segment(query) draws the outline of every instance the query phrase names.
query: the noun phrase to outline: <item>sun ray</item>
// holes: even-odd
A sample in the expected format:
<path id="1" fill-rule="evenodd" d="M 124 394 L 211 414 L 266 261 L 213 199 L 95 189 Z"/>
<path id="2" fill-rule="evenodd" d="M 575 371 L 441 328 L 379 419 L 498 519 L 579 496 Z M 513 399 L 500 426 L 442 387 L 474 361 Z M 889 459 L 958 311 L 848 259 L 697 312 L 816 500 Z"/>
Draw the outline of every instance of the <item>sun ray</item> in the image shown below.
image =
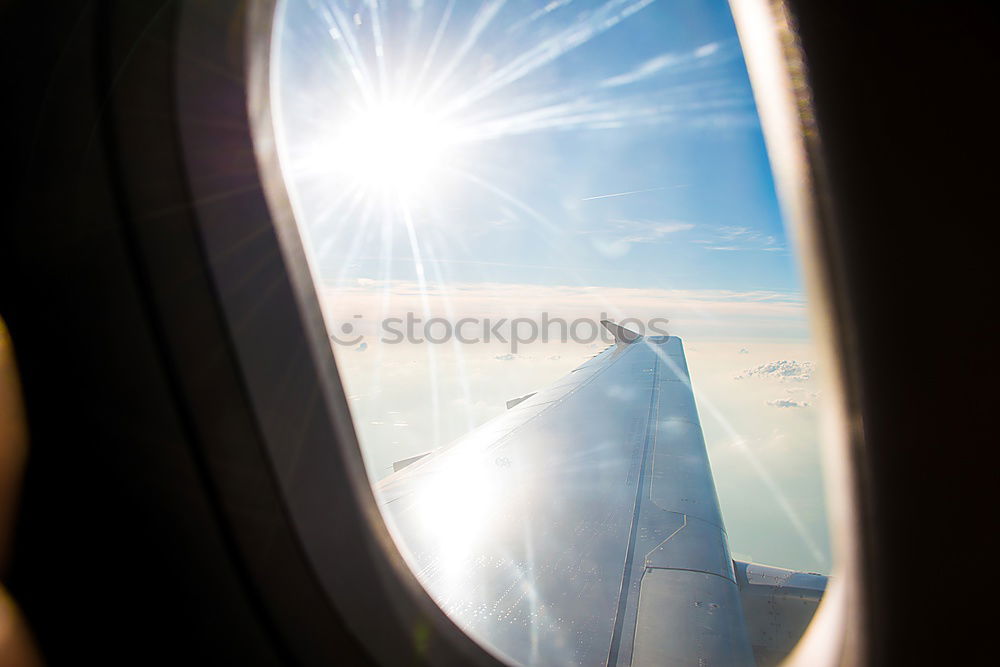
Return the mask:
<path id="1" fill-rule="evenodd" d="M 469 30 L 450 60 L 443 66 L 434 80 L 427 88 L 422 97 L 433 97 L 437 92 L 449 79 L 468 53 L 475 45 L 481 35 L 501 10 L 506 0 L 490 0 L 482 5 L 474 18 Z"/>
<path id="2" fill-rule="evenodd" d="M 805 524 L 785 494 L 756 456 L 746 445 L 745 439 L 737 432 L 730 421 L 705 392 L 697 390 L 691 387 L 699 404 L 707 409 L 713 419 L 724 429 L 732 445 L 743 454 L 760 480 L 769 492 L 794 529 L 797 535 L 816 561 L 825 564 L 827 561 L 822 551 L 810 534 Z M 643 338 L 643 343 L 656 353 L 659 359 L 680 377 L 687 377 L 686 373 L 670 356 L 665 354 L 660 346 Z M 685 381 L 690 385 L 690 378 Z"/>
<path id="3" fill-rule="evenodd" d="M 425 321 L 431 317 L 431 312 L 423 261 L 417 234 L 410 211 L 406 206 L 400 206 L 399 211 L 409 241 L 412 254 L 414 258 L 418 285 L 420 289 L 420 296 L 422 309 Z M 437 368 L 436 347 L 432 345 L 427 345 L 428 376 L 431 389 L 432 419 L 433 423 L 432 440 L 435 446 L 441 445 L 441 422 L 440 397 Z"/>
<path id="4" fill-rule="evenodd" d="M 506 87 L 590 40 L 595 36 L 609 29 L 628 17 L 649 5 L 656 0 L 610 0 L 601 7 L 579 22 L 531 48 L 482 82 L 470 88 L 465 93 L 454 100 L 448 111 L 459 110 Z"/>
<path id="5" fill-rule="evenodd" d="M 466 401 L 465 405 L 471 405 L 472 391 L 464 353 L 466 349 L 456 336 L 451 336 L 450 343 L 455 359 L 455 369 L 457 379 L 462 396 Z M 443 303 L 447 320 L 454 323 L 457 319 L 457 312 L 453 305 L 449 290 L 443 290 Z M 450 283 L 442 276 L 441 263 L 431 261 L 430 266 L 435 275 L 438 285 L 446 286 Z M 470 431 L 477 425 L 467 409 L 465 412 L 466 430 Z M 427 253 L 433 257 L 432 252 Z"/>
<path id="6" fill-rule="evenodd" d="M 370 0 L 369 11 L 372 33 L 372 40 L 379 78 L 378 83 L 378 90 L 383 96 L 388 86 L 388 77 L 386 67 L 385 40 L 383 38 L 380 17 L 379 4 L 378 0 Z"/>
<path id="7" fill-rule="evenodd" d="M 332 13 L 333 21 L 328 32 L 347 62 L 349 70 L 356 85 L 363 98 L 367 103 L 371 103 L 377 98 L 370 75 L 365 64 L 365 59 L 352 31 L 349 27 L 350 22 L 336 5 L 331 5 L 330 9 Z"/>
<path id="8" fill-rule="evenodd" d="M 450 0 L 445 9 L 441 20 L 433 38 L 428 48 L 421 67 L 414 80 L 413 89 L 419 91 L 424 79 L 428 72 L 433 62 L 444 34 L 449 22 L 455 4 L 455 0 Z"/>

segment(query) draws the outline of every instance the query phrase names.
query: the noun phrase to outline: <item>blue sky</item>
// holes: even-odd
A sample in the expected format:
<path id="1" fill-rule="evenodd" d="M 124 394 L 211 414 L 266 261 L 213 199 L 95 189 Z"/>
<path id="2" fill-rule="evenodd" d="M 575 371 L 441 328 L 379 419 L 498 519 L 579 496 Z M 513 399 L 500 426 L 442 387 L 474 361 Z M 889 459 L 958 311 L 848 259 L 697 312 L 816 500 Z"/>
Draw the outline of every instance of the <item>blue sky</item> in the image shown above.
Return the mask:
<path id="1" fill-rule="evenodd" d="M 800 290 L 793 259 L 789 253 L 745 67 L 728 7 L 724 1 L 674 2 L 456 2 L 392 3 L 373 11 L 370 3 L 292 1 L 287 3 L 280 44 L 279 87 L 290 171 L 296 175 L 300 207 L 311 228 L 321 276 L 334 283 L 355 278 L 418 279 L 418 261 L 427 280 L 618 286 L 678 289 Z M 326 169 L 338 152 L 316 138 L 342 121 L 343 110 L 361 103 L 365 86 L 390 100 L 433 92 L 432 110 L 445 109 L 478 88 L 484 90 L 445 118 L 467 133 L 439 178 L 406 203 L 413 234 L 396 213 L 330 199 L 336 179 Z M 323 152 L 322 167 L 317 168 L 316 152 Z"/>

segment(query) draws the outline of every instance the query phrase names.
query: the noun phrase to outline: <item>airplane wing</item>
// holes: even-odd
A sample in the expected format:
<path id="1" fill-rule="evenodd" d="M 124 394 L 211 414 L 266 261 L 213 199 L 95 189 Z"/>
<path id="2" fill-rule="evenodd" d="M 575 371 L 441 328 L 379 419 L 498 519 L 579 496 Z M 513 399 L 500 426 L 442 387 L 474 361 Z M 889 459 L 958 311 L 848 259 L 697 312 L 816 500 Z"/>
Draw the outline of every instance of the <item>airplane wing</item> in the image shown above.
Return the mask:
<path id="1" fill-rule="evenodd" d="M 738 572 L 731 557 L 681 342 L 676 336 L 641 337 L 608 322 L 617 342 L 544 390 L 513 401 L 507 411 L 448 446 L 423 457 L 385 479 L 379 487 L 383 513 L 406 558 L 429 593 L 461 627 L 507 659 L 521 664 L 755 665 L 754 651 L 741 598 L 741 582 L 747 584 L 747 565 Z"/>

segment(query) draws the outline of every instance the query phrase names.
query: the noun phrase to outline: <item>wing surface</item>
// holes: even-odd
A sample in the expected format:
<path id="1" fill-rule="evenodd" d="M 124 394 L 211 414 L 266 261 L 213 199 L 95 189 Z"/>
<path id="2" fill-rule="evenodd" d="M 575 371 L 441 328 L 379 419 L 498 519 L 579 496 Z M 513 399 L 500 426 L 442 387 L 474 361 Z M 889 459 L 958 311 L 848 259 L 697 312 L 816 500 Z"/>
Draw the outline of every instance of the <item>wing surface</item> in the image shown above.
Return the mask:
<path id="1" fill-rule="evenodd" d="M 827 587 L 828 577 L 816 573 L 796 571 L 753 563 L 736 561 L 734 565 L 751 646 L 758 667 L 768 667 L 779 664 L 790 653 L 801 637 L 812 618 Z"/>
<path id="2" fill-rule="evenodd" d="M 622 339 L 548 388 L 513 403 L 509 410 L 450 445 L 418 460 L 383 481 L 379 490 L 386 520 L 418 577 L 437 602 L 469 633 L 511 661 L 528 664 L 753 665 L 753 660 L 734 570 L 680 338 L 669 336 Z"/>

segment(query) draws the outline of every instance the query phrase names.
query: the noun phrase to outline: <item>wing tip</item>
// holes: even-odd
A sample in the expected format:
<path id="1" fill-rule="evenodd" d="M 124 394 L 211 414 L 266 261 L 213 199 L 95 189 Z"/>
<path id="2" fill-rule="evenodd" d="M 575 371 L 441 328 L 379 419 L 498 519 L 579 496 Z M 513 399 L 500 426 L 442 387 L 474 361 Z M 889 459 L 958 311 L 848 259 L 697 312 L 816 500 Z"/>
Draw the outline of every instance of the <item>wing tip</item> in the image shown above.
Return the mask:
<path id="1" fill-rule="evenodd" d="M 642 338 L 641 335 L 623 327 L 609 320 L 601 320 L 601 324 L 613 335 L 617 344 L 631 344 Z"/>

